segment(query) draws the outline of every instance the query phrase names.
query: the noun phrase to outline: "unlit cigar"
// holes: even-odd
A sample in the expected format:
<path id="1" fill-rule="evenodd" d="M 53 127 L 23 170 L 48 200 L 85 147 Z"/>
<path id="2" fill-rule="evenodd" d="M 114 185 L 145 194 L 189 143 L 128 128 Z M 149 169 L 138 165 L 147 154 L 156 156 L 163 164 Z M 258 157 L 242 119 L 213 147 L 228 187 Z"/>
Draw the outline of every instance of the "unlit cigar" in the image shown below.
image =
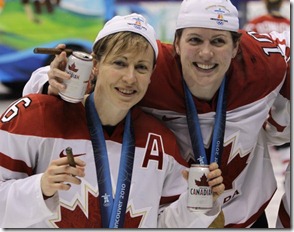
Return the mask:
<path id="1" fill-rule="evenodd" d="M 72 49 L 67 49 L 51 48 L 34 48 L 33 52 L 39 54 L 44 54 L 57 55 L 64 51 L 65 51 L 67 55 L 71 55 L 73 51 Z"/>
<path id="2" fill-rule="evenodd" d="M 73 167 L 76 167 L 76 164 L 74 160 L 72 149 L 71 147 L 67 147 L 66 150 L 67 157 L 69 165 Z"/>

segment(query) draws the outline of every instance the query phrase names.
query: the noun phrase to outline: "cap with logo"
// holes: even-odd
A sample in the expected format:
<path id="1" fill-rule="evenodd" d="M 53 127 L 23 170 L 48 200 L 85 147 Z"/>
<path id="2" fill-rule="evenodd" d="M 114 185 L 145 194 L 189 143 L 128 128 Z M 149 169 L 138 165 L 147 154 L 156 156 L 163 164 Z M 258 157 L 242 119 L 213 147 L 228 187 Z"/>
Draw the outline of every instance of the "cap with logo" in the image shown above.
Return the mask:
<path id="1" fill-rule="evenodd" d="M 181 4 L 177 20 L 176 29 L 180 29 L 184 28 L 195 27 L 223 30 L 232 31 L 238 31 L 239 27 L 238 11 L 234 5 L 228 0 L 184 0 Z"/>
<path id="2" fill-rule="evenodd" d="M 128 31 L 140 34 L 141 35 L 147 39 L 147 40 L 151 45 L 154 50 L 156 57 L 158 56 L 158 48 L 156 40 L 156 36 L 154 28 L 147 22 L 146 18 L 139 14 L 133 13 L 133 14 L 122 16 L 116 16 L 109 20 L 100 31 L 97 36 L 93 44 L 93 48 L 97 41 L 108 35 L 124 31 Z"/>

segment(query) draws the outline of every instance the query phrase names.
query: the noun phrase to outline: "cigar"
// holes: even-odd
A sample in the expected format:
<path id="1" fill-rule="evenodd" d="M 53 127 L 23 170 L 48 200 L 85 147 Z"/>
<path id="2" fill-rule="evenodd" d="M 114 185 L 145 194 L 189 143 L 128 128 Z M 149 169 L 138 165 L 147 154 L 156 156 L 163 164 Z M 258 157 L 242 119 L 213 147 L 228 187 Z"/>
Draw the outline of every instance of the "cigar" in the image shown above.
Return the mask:
<path id="1" fill-rule="evenodd" d="M 67 147 L 66 150 L 67 157 L 69 165 L 73 167 L 76 167 L 76 164 L 74 160 L 72 149 L 71 147 Z"/>
<path id="2" fill-rule="evenodd" d="M 67 55 L 71 55 L 73 51 L 72 49 L 67 49 L 51 48 L 34 48 L 33 52 L 37 54 L 44 54 L 57 55 L 64 51 L 65 51 Z"/>

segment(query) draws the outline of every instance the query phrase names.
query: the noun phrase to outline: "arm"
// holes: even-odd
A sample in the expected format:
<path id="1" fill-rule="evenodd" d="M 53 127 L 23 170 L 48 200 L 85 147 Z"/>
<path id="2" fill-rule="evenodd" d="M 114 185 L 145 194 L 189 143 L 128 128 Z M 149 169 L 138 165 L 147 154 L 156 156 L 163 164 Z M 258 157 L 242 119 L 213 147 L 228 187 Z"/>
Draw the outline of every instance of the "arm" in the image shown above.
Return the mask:
<path id="1" fill-rule="evenodd" d="M 63 82 L 63 80 L 67 80 L 71 78 L 69 74 L 65 72 L 66 65 L 68 60 L 66 51 L 62 51 L 58 56 L 57 54 L 52 62 L 51 62 L 50 66 L 46 66 L 38 69 L 32 73 L 30 80 L 26 84 L 23 91 L 23 96 L 32 93 L 42 93 L 52 95 L 58 95 L 59 91 L 62 91 L 66 89 L 66 85 Z M 86 92 L 88 93 L 92 91 L 93 87 L 92 81 L 96 77 L 91 73 L 88 88 Z M 65 50 L 65 44 L 60 44 L 55 48 Z"/>
<path id="2" fill-rule="evenodd" d="M 27 95 L 31 93 L 42 93 L 54 95 L 58 95 L 59 90 L 65 90 L 65 85 L 61 82 L 65 79 L 69 79 L 70 75 L 65 72 L 65 66 L 67 62 L 67 55 L 65 51 L 56 56 L 49 66 L 42 67 L 33 72 L 31 77 L 27 83 L 26 84 L 23 91 L 23 96 Z M 65 49 L 65 45 L 64 44 L 60 44 L 55 48 L 64 49 Z M 46 90 L 45 92 L 43 88 L 45 84 L 49 84 L 47 92 Z"/>
<path id="3" fill-rule="evenodd" d="M 71 186 L 67 183 L 74 184 L 80 184 L 81 180 L 79 178 L 85 175 L 83 168 L 85 164 L 80 159 L 76 158 L 77 168 L 69 167 L 67 157 L 54 160 L 50 162 L 51 154 L 42 154 L 46 149 L 37 146 L 42 142 L 38 142 L 34 139 L 21 140 L 14 135 L 10 135 L 5 132 L 0 130 L 0 138 L 2 143 L 0 145 L 0 207 L 0 228 L 23 228 L 32 226 L 45 227 L 44 220 L 56 213 L 59 205 L 59 196 L 58 191 L 68 191 Z M 29 150 L 25 151 L 23 145 L 24 143 Z M 12 146 L 7 146 L 7 141 Z M 47 169 L 42 171 L 42 167 Z M 37 152 L 40 154 L 38 158 Z"/>
<path id="4" fill-rule="evenodd" d="M 42 136 L 42 131 L 48 131 L 43 128 L 44 117 L 39 106 L 38 97 L 43 95 L 31 95 L 15 101 L 5 112 L 0 118 L 0 210 L 0 228 L 10 228 L 14 227 L 21 228 L 33 226 L 45 227 L 44 220 L 56 212 L 59 204 L 59 199 L 58 190 L 67 190 L 71 187 L 66 183 L 80 184 L 80 180 L 78 177 L 84 176 L 84 167 L 85 163 L 76 157 L 77 168 L 69 167 L 67 158 L 65 157 L 54 160 L 52 150 L 52 144 Z M 34 121 L 29 119 L 35 117 Z"/>
<path id="5" fill-rule="evenodd" d="M 265 129 L 266 133 L 267 139 L 270 145 L 281 145 L 290 142 L 291 128 L 291 113 L 290 90 L 291 82 L 290 69 L 291 63 L 289 58 L 287 58 L 288 65 L 285 80 L 281 89 L 271 109 L 269 117 L 266 123 Z M 290 183 L 291 174 L 290 167 L 289 163 L 287 169 L 285 173 L 285 179 L 284 186 L 285 192 L 281 199 L 278 213 L 278 217 L 276 223 L 276 228 L 290 228 L 291 223 L 290 216 L 290 196 L 291 192 Z M 288 39 L 286 39 L 286 46 L 290 48 L 290 35 L 289 31 L 284 33 Z M 281 36 L 277 36 L 278 39 Z M 290 153 L 289 156 L 290 159 Z"/>
<path id="6" fill-rule="evenodd" d="M 290 81 L 290 65 L 289 63 L 285 80 L 281 89 L 271 109 L 269 117 L 266 123 L 266 127 L 265 127 L 267 134 L 269 143 L 272 145 L 281 145 L 290 142 L 291 124 L 290 89 L 291 84 Z"/>
<path id="7" fill-rule="evenodd" d="M 58 194 L 50 198 L 45 201 L 43 198 L 42 192 L 40 188 L 40 178 L 43 175 L 39 174 L 19 180 L 3 180 L 1 176 L 0 185 L 0 192 L 1 196 L 0 203 L 1 208 L 0 217 L 0 224 L 1 228 L 23 228 L 28 227 L 41 221 L 52 215 L 57 209 L 58 203 Z"/>
<path id="8" fill-rule="evenodd" d="M 43 194 L 40 185 L 42 173 L 31 175 L 33 168 L 36 164 L 34 159 L 36 150 L 35 151 L 31 150 L 29 155 L 24 150 L 24 144 L 29 144 L 29 140 L 19 139 L 15 135 L 7 133 L 6 131 L 0 130 L 0 196 L 0 228 L 21 228 L 28 227 L 39 222 L 52 215 L 54 211 L 56 211 L 58 204 L 58 195 L 48 199 L 45 201 L 43 198 Z M 22 154 L 22 157 L 18 157 L 18 154 Z"/>
<path id="9" fill-rule="evenodd" d="M 23 92 L 23 96 L 27 95 L 31 93 L 42 93 L 43 91 L 43 87 L 48 80 L 48 78 L 47 74 L 50 69 L 50 66 L 46 66 L 38 69 L 33 72 L 31 77 L 24 87 Z"/>
<path id="10" fill-rule="evenodd" d="M 290 89 L 291 83 L 290 78 L 290 34 L 289 30 L 282 33 L 272 32 L 268 34 L 263 34 L 263 37 L 258 38 L 258 34 L 251 33 L 252 37 L 259 41 L 266 41 L 265 36 L 269 38 L 274 47 L 263 50 L 268 54 L 277 53 L 281 53 L 282 56 L 286 65 L 286 66 L 282 68 L 274 63 L 272 63 L 273 71 L 281 70 L 284 78 L 279 87 L 279 92 L 277 95 L 269 113 L 269 116 L 264 128 L 267 133 L 268 141 L 269 145 L 280 145 L 289 142 L 290 138 Z M 277 49 L 273 48 L 276 46 Z"/>

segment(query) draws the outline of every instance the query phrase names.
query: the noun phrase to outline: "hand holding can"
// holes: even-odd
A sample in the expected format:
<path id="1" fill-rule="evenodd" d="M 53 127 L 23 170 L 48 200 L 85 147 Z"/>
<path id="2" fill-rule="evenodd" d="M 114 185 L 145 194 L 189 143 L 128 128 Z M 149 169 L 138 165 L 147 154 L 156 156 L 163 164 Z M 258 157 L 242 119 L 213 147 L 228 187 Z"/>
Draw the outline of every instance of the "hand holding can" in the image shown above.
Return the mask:
<path id="1" fill-rule="evenodd" d="M 66 85 L 66 89 L 62 91 L 59 92 L 59 94 L 63 100 L 73 103 L 76 103 L 82 101 L 86 92 L 92 69 L 93 65 L 93 57 L 90 55 L 84 52 L 77 51 L 73 51 L 71 55 L 68 58 L 68 60 L 67 65 L 65 71 L 72 77 L 68 80 L 64 80 L 64 84 Z"/>
<path id="2" fill-rule="evenodd" d="M 207 175 L 210 171 L 209 169 L 209 165 L 196 165 L 192 164 L 190 168 L 188 182 L 188 202 L 187 207 L 192 211 L 206 211 L 212 208 L 213 204 L 213 195 L 212 190 L 208 183 L 208 180 Z"/>

